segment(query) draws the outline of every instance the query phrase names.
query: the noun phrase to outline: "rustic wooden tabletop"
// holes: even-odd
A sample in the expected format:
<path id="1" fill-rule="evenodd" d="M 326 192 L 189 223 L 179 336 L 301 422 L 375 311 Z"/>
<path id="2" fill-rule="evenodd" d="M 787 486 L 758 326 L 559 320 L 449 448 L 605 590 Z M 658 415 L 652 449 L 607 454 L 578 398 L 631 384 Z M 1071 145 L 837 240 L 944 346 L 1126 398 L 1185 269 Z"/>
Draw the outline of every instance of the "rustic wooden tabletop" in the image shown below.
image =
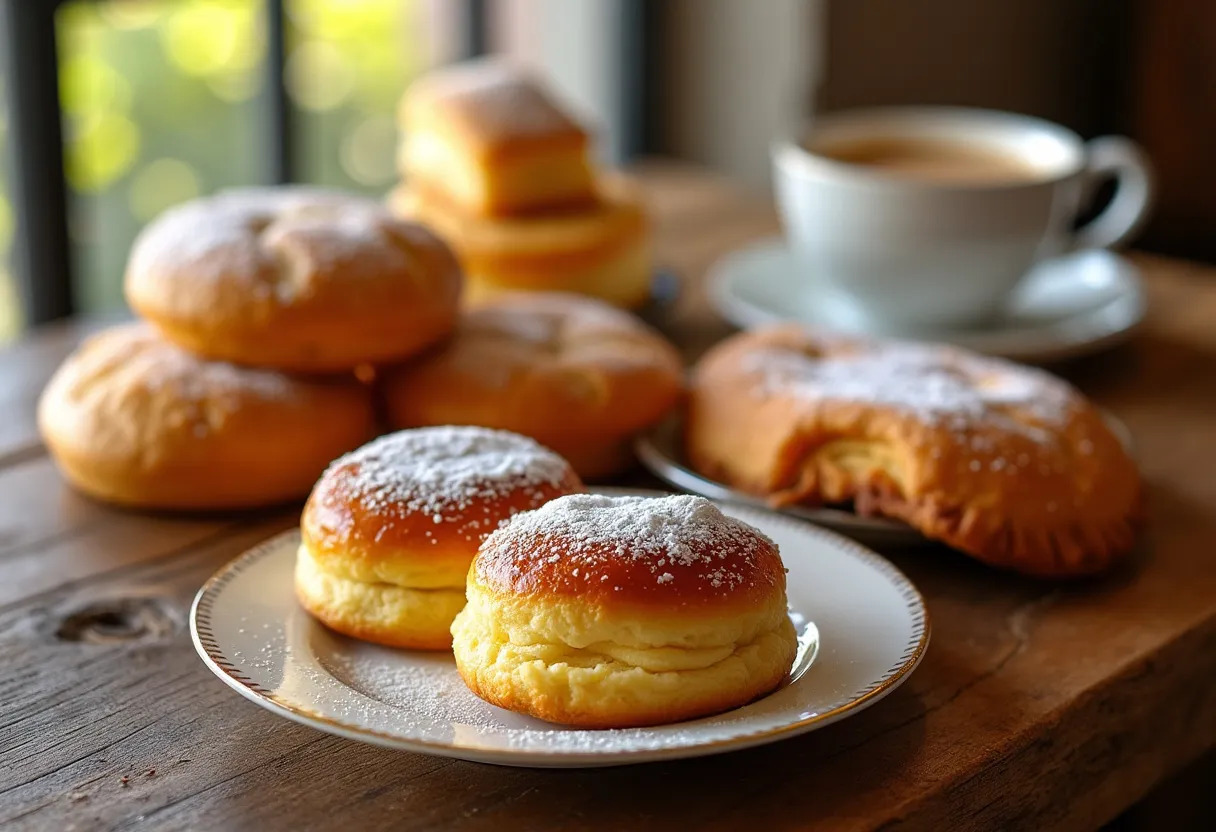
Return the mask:
<path id="1" fill-rule="evenodd" d="M 1129 424 L 1151 492 L 1152 525 L 1136 562 L 1102 581 L 1059 586 L 993 572 L 941 548 L 891 555 L 926 594 L 936 628 L 927 658 L 908 683 L 875 707 L 836 726 L 762 748 L 694 761 L 589 771 L 509 769 L 390 751 L 340 739 L 283 720 L 242 699 L 209 674 L 190 646 L 185 619 L 191 598 L 204 579 L 228 558 L 295 521 L 295 511 L 223 517 L 149 517 L 96 504 L 69 491 L 48 460 L 33 426 L 34 403 L 44 381 L 90 325 L 67 324 L 34 333 L 0 356 L 0 823 L 18 828 L 377 829 L 701 829 L 1090 829 L 1112 818 L 1216 743 L 1216 269 L 1156 258 L 1136 257 L 1146 274 L 1152 312 L 1134 342 L 1105 355 L 1060 367 L 1060 371 Z M 777 227 L 771 207 L 693 169 L 657 163 L 643 168 L 658 219 L 658 257 L 686 280 L 686 290 L 667 327 L 691 355 L 726 330 L 709 314 L 697 281 L 715 257 Z"/>

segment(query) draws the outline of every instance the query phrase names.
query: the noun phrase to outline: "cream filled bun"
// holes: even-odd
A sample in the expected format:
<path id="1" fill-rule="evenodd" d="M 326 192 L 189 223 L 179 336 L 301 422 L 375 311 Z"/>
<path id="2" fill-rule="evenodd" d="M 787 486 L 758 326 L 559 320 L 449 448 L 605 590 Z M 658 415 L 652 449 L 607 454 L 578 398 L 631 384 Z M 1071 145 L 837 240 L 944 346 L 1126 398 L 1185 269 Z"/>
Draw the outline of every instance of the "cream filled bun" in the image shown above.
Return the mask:
<path id="1" fill-rule="evenodd" d="M 382 437 L 335 461 L 317 482 L 303 512 L 295 584 L 301 605 L 327 626 L 349 636 L 393 646 L 441 650 L 449 645 L 451 620 L 465 603 L 465 575 L 482 539 L 515 513 L 538 507 L 552 498 L 582 490 L 582 484 L 565 459 L 530 439 L 507 432 L 481 428 L 446 426 L 396 432 Z"/>
<path id="2" fill-rule="evenodd" d="M 737 707 L 777 688 L 787 676 L 796 652 L 796 633 L 787 613 L 785 571 L 776 545 L 753 527 L 729 517 L 704 498 L 689 496 L 655 498 L 576 495 L 555 499 L 539 509 L 519 515 L 485 539 L 468 575 L 468 604 L 452 624 L 454 656 L 463 679 L 475 694 L 496 705 L 556 723 L 598 728 L 648 725 L 689 719 Z"/>

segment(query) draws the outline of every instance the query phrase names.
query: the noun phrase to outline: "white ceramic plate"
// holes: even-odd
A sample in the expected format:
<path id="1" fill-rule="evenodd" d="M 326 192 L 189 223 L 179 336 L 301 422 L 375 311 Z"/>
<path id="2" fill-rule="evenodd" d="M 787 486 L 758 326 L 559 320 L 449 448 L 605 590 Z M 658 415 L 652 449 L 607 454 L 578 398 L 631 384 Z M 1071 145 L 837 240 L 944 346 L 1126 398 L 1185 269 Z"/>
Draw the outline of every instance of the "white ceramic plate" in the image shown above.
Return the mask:
<path id="1" fill-rule="evenodd" d="M 464 688 L 449 654 L 393 650 L 338 636 L 317 623 L 296 604 L 291 581 L 299 533 L 287 532 L 252 549 L 217 572 L 199 591 L 191 611 L 191 632 L 197 651 L 216 675 L 242 695 L 277 714 L 329 733 L 393 748 L 506 765 L 548 767 L 604 766 L 706 755 L 745 748 L 810 731 L 853 714 L 881 699 L 904 681 L 923 656 L 930 634 L 924 601 L 906 577 L 884 559 L 856 543 L 788 517 L 745 507 L 722 505 L 727 512 L 757 526 L 778 543 L 788 569 L 788 593 L 801 644 L 788 684 L 760 700 L 720 715 L 672 725 L 636 729 L 578 730 L 541 722 L 486 704 Z"/>
<path id="2" fill-rule="evenodd" d="M 1108 250 L 1088 250 L 1047 261 L 1025 277 L 1001 318 L 985 328 L 945 329 L 898 335 L 951 343 L 980 352 L 1028 362 L 1048 362 L 1096 352 L 1127 339 L 1145 316 L 1146 300 L 1138 269 L 1131 262 Z M 740 249 L 717 262 L 710 273 L 709 295 L 717 311 L 730 322 L 744 328 L 781 321 L 796 321 L 833 330 L 883 336 L 896 333 L 870 331 L 840 308 L 829 292 L 797 266 L 784 240 L 768 239 Z"/>
<path id="3" fill-rule="evenodd" d="M 763 500 L 737 491 L 724 484 L 700 475 L 685 463 L 681 447 L 680 435 L 682 423 L 679 417 L 670 417 L 635 441 L 635 452 L 644 467 L 660 479 L 674 487 L 713 499 L 748 505 L 763 509 L 767 507 Z M 906 546 L 923 545 L 930 542 L 908 524 L 880 517 L 865 517 L 843 509 L 792 505 L 779 509 L 782 513 L 818 524 L 870 546 Z"/>

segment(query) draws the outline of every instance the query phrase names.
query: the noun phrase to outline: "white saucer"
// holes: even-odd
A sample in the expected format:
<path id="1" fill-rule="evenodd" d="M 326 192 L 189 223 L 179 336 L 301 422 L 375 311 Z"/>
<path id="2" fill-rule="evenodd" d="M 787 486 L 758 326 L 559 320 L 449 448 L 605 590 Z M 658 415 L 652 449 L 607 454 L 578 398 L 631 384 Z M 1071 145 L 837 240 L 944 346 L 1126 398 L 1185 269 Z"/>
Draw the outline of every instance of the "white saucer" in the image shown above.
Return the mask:
<path id="1" fill-rule="evenodd" d="M 1002 318 L 985 328 L 935 330 L 915 333 L 916 338 L 951 343 L 987 354 L 1031 362 L 1047 362 L 1095 352 L 1125 340 L 1145 316 L 1146 302 L 1139 271 L 1130 261 L 1110 251 L 1097 249 L 1074 253 L 1042 264 L 1022 281 Z M 719 314 L 742 328 L 789 320 L 840 331 L 871 335 L 893 334 L 865 329 L 865 325 L 840 313 L 832 295 L 810 275 L 801 275 L 784 240 L 768 238 L 721 258 L 710 273 L 709 294 Z"/>
<path id="2" fill-rule="evenodd" d="M 724 503 L 723 510 L 760 528 L 778 544 L 787 567 L 791 616 L 799 631 L 800 649 L 786 684 L 770 695 L 727 713 L 683 723 L 636 729 L 578 730 L 545 723 L 494 707 L 475 697 L 461 682 L 449 653 L 393 650 L 338 636 L 318 623 L 299 607 L 293 593 L 293 571 L 299 536 L 295 530 L 266 541 L 220 569 L 201 589 L 191 610 L 190 628 L 196 649 L 213 672 L 238 693 L 279 715 L 336 735 L 393 748 L 505 765 L 541 767 L 578 767 L 612 765 L 708 755 L 758 745 L 810 731 L 859 712 L 894 690 L 919 663 L 929 640 L 929 623 L 923 599 L 908 579 L 889 562 L 856 543 L 788 517 Z M 609 493 L 646 493 L 602 488 Z"/>

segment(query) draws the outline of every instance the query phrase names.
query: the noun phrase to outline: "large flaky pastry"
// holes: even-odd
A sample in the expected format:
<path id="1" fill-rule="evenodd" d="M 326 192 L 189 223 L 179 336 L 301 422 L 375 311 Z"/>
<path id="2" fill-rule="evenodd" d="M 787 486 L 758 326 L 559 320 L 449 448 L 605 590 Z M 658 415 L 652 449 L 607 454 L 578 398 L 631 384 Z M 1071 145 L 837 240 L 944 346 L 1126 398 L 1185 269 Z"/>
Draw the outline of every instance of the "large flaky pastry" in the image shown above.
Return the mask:
<path id="1" fill-rule="evenodd" d="M 1141 483 L 1135 464 L 1098 411 L 1070 386 L 1047 373 L 945 346 L 865 341 L 810 333 L 797 326 L 781 326 L 739 334 L 714 347 L 694 369 L 685 436 L 687 457 L 697 470 L 743 491 L 768 497 L 775 505 L 853 502 L 859 512 L 901 519 L 926 534 L 992 564 L 1042 576 L 1078 575 L 1102 570 L 1133 546 L 1141 508 Z"/>
<path id="2" fill-rule="evenodd" d="M 450 624 L 465 602 L 465 576 L 480 542 L 502 522 L 518 512 L 532 509 L 555 497 L 583 490 L 580 481 L 563 458 L 523 436 L 481 428 L 446 426 L 386 435 L 335 461 L 316 484 L 301 518 L 302 542 L 298 553 L 294 587 L 304 608 L 334 630 L 361 639 L 399 647 L 442 649 L 450 645 Z"/>
<path id="3" fill-rule="evenodd" d="M 632 462 L 631 442 L 636 433 L 660 420 L 676 404 L 682 388 L 681 363 L 676 350 L 657 333 L 630 314 L 593 299 L 558 293 L 505 293 L 464 312 L 453 337 L 433 351 L 386 374 L 384 388 L 390 420 L 397 428 L 447 424 L 474 424 L 514 431 L 532 437 L 566 457 L 583 478 L 598 477 L 618 471 Z"/>
<path id="4" fill-rule="evenodd" d="M 468 604 L 452 624 L 454 654 L 459 672 L 472 691 L 493 704 L 552 722 L 599 728 L 647 725 L 690 719 L 736 707 L 773 690 L 786 678 L 796 653 L 797 637 L 787 612 L 784 567 L 775 544 L 753 527 L 727 516 L 704 498 L 688 496 L 656 498 L 577 495 L 558 499 L 515 518 L 484 541 L 468 574 Z"/>
<path id="5" fill-rule="evenodd" d="M 376 202 L 311 187 L 237 189 L 172 208 L 146 227 L 133 246 L 126 274 L 126 295 L 133 309 L 157 326 L 167 338 L 197 354 L 219 360 L 299 372 L 331 372 L 405 358 L 446 335 L 454 324 L 461 285 L 460 268 L 448 247 L 423 226 L 396 218 Z"/>
<path id="6" fill-rule="evenodd" d="M 201 359 L 164 340 L 147 324 L 131 324 L 112 328 L 86 340 L 59 368 L 43 392 L 38 409 L 39 427 L 50 452 L 68 479 L 86 493 L 108 501 L 137 507 L 171 509 L 227 509 L 269 505 L 303 497 L 330 460 L 367 440 L 376 430 L 370 390 L 353 379 L 312 380 Z"/>

